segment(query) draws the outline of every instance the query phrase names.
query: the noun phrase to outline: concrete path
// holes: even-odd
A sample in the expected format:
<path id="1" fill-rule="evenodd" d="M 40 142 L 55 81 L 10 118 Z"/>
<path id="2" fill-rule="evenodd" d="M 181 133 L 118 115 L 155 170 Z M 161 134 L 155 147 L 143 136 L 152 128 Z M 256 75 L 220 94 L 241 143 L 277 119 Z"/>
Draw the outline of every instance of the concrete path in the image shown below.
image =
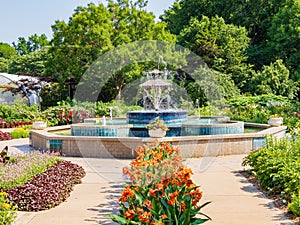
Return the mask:
<path id="1" fill-rule="evenodd" d="M 187 159 L 186 164 L 191 167 L 194 173 L 193 178 L 196 184 L 201 186 L 203 193 L 202 203 L 209 201 L 213 201 L 203 209 L 203 212 L 210 216 L 213 220 L 204 224 L 211 225 L 289 225 L 297 224 L 286 218 L 283 212 L 275 208 L 271 201 L 268 199 L 241 175 L 238 171 L 244 169 L 241 165 L 242 160 L 245 155 L 234 155 L 232 156 L 217 157 L 197 159 Z M 111 213 L 117 213 L 118 206 L 117 201 L 125 181 L 121 174 L 122 167 L 128 165 L 131 160 L 71 158 L 64 158 L 85 167 L 86 174 L 82 184 L 76 185 L 73 191 L 67 201 L 56 207 L 50 210 L 39 212 L 20 212 L 14 225 L 91 225 L 95 224 L 108 225 L 116 224 L 106 217 Z M 19 152 L 30 150 L 27 139 L 8 141 L 6 144 L 10 146 L 11 151 Z M 0 148 L 5 143 L 0 142 Z"/>

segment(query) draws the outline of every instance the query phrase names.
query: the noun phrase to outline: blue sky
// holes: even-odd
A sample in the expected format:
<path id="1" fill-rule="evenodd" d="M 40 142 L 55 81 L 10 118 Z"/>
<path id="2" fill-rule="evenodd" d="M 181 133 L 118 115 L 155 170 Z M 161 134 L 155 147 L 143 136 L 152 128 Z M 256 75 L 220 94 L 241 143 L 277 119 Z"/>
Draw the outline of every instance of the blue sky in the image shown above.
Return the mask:
<path id="1" fill-rule="evenodd" d="M 50 39 L 52 34 L 51 25 L 53 25 L 56 20 L 61 20 L 68 21 L 68 18 L 73 14 L 74 10 L 77 6 L 85 6 L 92 1 L 95 4 L 107 2 L 103 0 L 30 0 L 7 0 L 1 4 L 0 15 L 0 42 L 11 44 L 13 41 L 17 41 L 19 37 L 24 37 L 27 39 L 29 35 L 36 34 L 40 35 L 44 33 Z M 174 0 L 149 0 L 147 10 L 153 12 L 157 17 L 163 13 L 163 11 L 173 4 Z"/>

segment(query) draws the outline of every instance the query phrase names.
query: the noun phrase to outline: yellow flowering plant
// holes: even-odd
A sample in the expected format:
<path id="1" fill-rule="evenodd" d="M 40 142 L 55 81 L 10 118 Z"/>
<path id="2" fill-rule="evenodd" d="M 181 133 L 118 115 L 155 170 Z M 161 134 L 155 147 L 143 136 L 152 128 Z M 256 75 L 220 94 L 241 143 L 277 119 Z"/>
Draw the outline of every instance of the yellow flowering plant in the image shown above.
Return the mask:
<path id="1" fill-rule="evenodd" d="M 269 116 L 271 117 L 269 118 L 281 118 L 281 115 L 277 114 L 273 114 Z"/>
<path id="2" fill-rule="evenodd" d="M 199 204 L 202 197 L 202 192 L 199 187 L 195 185 L 191 179 L 192 172 L 191 169 L 183 165 L 181 156 L 179 154 L 179 149 L 168 142 L 157 142 L 139 147 L 136 151 L 138 155 L 131 163 L 130 166 L 123 169 L 123 173 L 129 176 L 131 181 L 126 184 L 119 200 L 121 208 L 119 215 L 110 215 L 111 219 L 119 224 L 156 225 L 161 225 L 165 224 L 174 225 L 192 225 L 201 224 L 211 219 L 207 216 L 199 211 L 210 202 Z"/>
<path id="3" fill-rule="evenodd" d="M 16 218 L 17 208 L 16 206 L 12 206 L 7 200 L 7 193 L 5 192 L 0 192 L 0 224 L 3 225 L 8 225 L 12 224 L 15 218 Z"/>

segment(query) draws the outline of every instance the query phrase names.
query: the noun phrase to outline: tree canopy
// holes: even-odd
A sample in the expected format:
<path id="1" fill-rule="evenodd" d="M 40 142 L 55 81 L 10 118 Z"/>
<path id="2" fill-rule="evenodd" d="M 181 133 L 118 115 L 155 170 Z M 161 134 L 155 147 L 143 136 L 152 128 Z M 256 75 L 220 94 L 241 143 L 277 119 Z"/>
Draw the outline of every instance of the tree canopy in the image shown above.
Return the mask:
<path id="1" fill-rule="evenodd" d="M 17 55 L 17 53 L 15 49 L 13 47 L 6 43 L 0 43 L 0 57 L 7 59 L 12 58 L 12 57 Z"/>
<path id="2" fill-rule="evenodd" d="M 170 34 L 165 28 L 167 24 L 160 22 L 155 22 L 154 14 L 143 9 L 145 1 L 138 1 L 134 4 L 130 1 L 116 1 L 109 1 L 107 7 L 102 4 L 96 5 L 91 3 L 86 7 L 78 7 L 67 23 L 63 21 L 56 21 L 52 28 L 54 33 L 49 52 L 49 58 L 47 64 L 47 74 L 51 74 L 57 77 L 62 84 L 73 75 L 77 83 L 84 73 L 95 60 L 106 52 L 118 46 L 140 40 L 165 40 L 172 43 L 176 40 L 175 36 Z M 123 69 L 122 72 L 115 73 L 111 83 L 115 88 L 120 90 L 126 81 L 130 80 L 130 76 L 134 75 L 130 69 Z"/>
<path id="3" fill-rule="evenodd" d="M 9 64 L 8 68 L 8 72 L 12 74 L 18 74 L 36 76 L 44 76 L 45 74 L 45 65 L 47 58 L 47 48 L 42 49 L 34 51 L 29 53 L 25 55 L 18 56 L 13 58 Z"/>
<path id="4" fill-rule="evenodd" d="M 276 64 L 276 60 L 282 60 L 283 65 L 289 70 L 289 78 L 296 82 L 299 90 L 300 86 L 299 80 L 300 76 L 299 62 L 300 56 L 300 30 L 299 26 L 300 22 L 300 4 L 299 0 L 251 0 L 247 1 L 225 0 L 183 0 L 175 2 L 169 9 L 168 8 L 160 18 L 167 23 L 167 29 L 180 37 L 184 31 L 193 29 L 196 20 L 201 21 L 204 15 L 211 19 L 217 16 L 222 17 L 227 25 L 231 24 L 238 27 L 242 26 L 247 30 L 247 34 L 250 39 L 249 45 L 246 50 L 247 61 L 245 62 L 253 69 L 242 69 L 237 77 L 233 78 L 243 92 L 247 91 L 244 85 L 239 85 L 248 81 L 247 77 L 251 76 L 257 72 L 259 73 L 266 66 Z M 215 44 L 207 45 L 208 40 L 202 40 L 198 45 L 199 50 L 205 50 L 206 57 L 217 52 Z M 190 33 L 190 37 L 185 37 L 190 39 L 190 48 L 194 48 L 197 43 L 191 43 L 197 38 L 192 35 L 200 32 Z M 239 65 L 237 62 L 235 70 L 239 70 Z M 234 47 L 229 45 L 227 48 L 231 48 L 234 52 Z M 221 33 L 217 30 L 211 33 Z M 298 92 L 298 99 L 300 95 Z"/>
<path id="5" fill-rule="evenodd" d="M 27 41 L 24 37 L 19 37 L 17 43 L 13 42 L 13 45 L 19 55 L 25 55 L 35 51 L 40 50 L 46 46 L 50 45 L 45 34 L 43 34 L 39 36 L 36 34 L 32 34 L 34 35 L 29 36 Z"/>

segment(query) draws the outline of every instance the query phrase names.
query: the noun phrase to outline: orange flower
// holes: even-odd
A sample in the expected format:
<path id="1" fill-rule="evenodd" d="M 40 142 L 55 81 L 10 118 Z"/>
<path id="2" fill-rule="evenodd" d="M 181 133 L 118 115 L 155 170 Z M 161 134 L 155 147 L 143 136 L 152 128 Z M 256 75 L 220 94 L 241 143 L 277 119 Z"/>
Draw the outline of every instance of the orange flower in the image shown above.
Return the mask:
<path id="1" fill-rule="evenodd" d="M 143 223 L 147 223 L 151 220 L 149 220 L 152 215 L 152 213 L 150 212 L 145 212 L 139 216 L 140 221 Z"/>
<path id="2" fill-rule="evenodd" d="M 168 200 L 168 204 L 170 205 L 174 205 L 176 203 L 176 199 L 179 194 L 179 191 L 177 190 L 174 192 L 169 194 L 168 197 L 169 195 L 170 200 Z"/>
<path id="3" fill-rule="evenodd" d="M 169 197 L 172 199 L 176 198 L 179 194 L 179 191 L 177 190 L 174 192 L 169 194 Z"/>
<path id="4" fill-rule="evenodd" d="M 156 196 L 156 190 L 152 189 L 150 189 L 149 192 L 150 195 L 154 197 Z"/>
<path id="5" fill-rule="evenodd" d="M 162 183 L 158 183 L 157 182 L 156 187 L 158 191 L 163 191 L 164 189 L 164 185 Z"/>
<path id="6" fill-rule="evenodd" d="M 175 199 L 171 199 L 167 201 L 168 204 L 173 206 L 174 204 L 175 206 L 176 200 Z"/>
<path id="7" fill-rule="evenodd" d="M 188 180 L 186 183 L 186 186 L 189 188 L 194 188 L 196 186 L 193 182 L 192 180 Z"/>
<path id="8" fill-rule="evenodd" d="M 191 178 L 192 170 L 189 168 L 184 166 L 182 167 L 178 170 L 178 177 L 183 180 L 187 180 Z"/>
<path id="9" fill-rule="evenodd" d="M 135 198 L 135 194 L 133 190 L 131 189 L 129 185 L 127 185 L 123 191 L 122 194 L 121 198 L 119 198 L 119 201 L 124 202 L 126 202 L 128 198 Z"/>
<path id="10" fill-rule="evenodd" d="M 191 194 L 192 197 L 193 195 L 193 199 L 192 202 L 193 206 L 196 206 L 199 201 L 201 200 L 202 196 L 202 192 L 198 189 L 194 190 Z"/>
<path id="11" fill-rule="evenodd" d="M 159 217 L 162 219 L 167 219 L 168 218 L 166 214 L 164 214 Z"/>
<path id="12" fill-rule="evenodd" d="M 152 209 L 152 204 L 150 200 L 145 200 L 144 202 L 144 206 L 148 208 L 148 209 Z"/>
<path id="13" fill-rule="evenodd" d="M 142 146 L 136 149 L 137 156 L 138 155 L 143 155 L 144 154 L 146 150 L 145 146 Z"/>
<path id="14" fill-rule="evenodd" d="M 155 225 L 163 225 L 162 221 L 157 221 Z"/>
<path id="15" fill-rule="evenodd" d="M 125 218 L 132 220 L 134 218 L 135 214 L 136 213 L 132 210 L 128 209 L 125 213 L 124 217 L 125 215 Z"/>
<path id="16" fill-rule="evenodd" d="M 136 210 L 137 214 L 141 214 L 145 211 L 143 209 L 138 207 Z"/>
<path id="17" fill-rule="evenodd" d="M 184 202 L 185 201 L 181 201 L 180 205 L 180 209 L 181 211 L 185 211 L 186 210 L 186 206 Z"/>

